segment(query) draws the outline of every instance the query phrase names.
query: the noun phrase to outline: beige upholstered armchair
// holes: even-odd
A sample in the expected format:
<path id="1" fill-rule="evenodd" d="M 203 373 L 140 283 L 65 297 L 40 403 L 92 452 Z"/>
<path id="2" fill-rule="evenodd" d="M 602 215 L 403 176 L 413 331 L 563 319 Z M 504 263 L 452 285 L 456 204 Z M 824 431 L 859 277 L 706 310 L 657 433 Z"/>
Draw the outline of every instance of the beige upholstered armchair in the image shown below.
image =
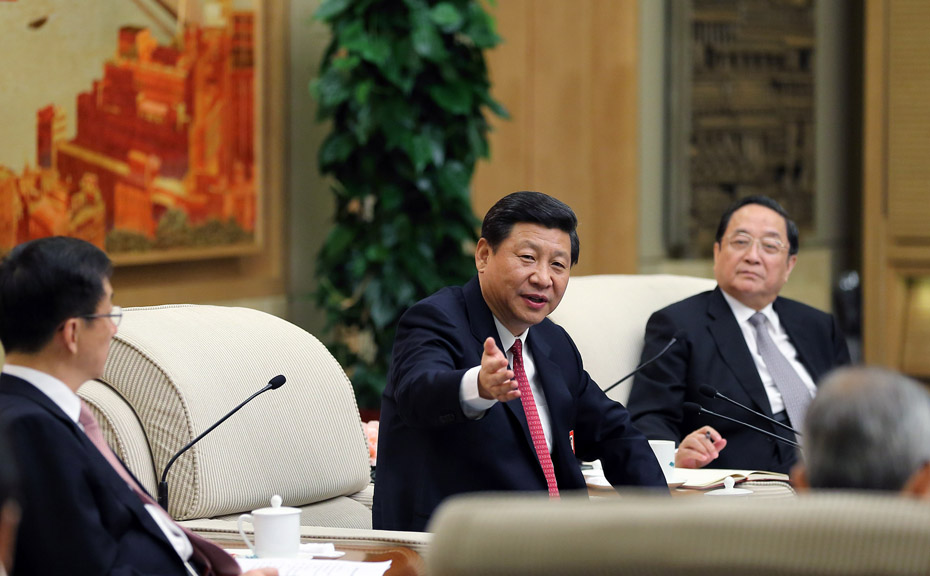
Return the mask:
<path id="1" fill-rule="evenodd" d="M 717 283 L 711 279 L 671 275 L 595 275 L 572 277 L 562 301 L 550 318 L 568 331 L 581 353 L 586 370 L 602 388 L 606 388 L 633 370 L 639 363 L 646 323 L 652 313 L 668 305 L 698 293 L 713 289 Z M 632 380 L 628 380 L 608 393 L 609 397 L 622 403 L 627 401 Z"/>
<path id="2" fill-rule="evenodd" d="M 451 499 L 438 509 L 429 528 L 435 535 L 426 561 L 431 576 L 501 575 L 518 576 L 635 574 L 687 576 L 793 576 L 917 575 L 930 573 L 930 504 L 892 495 L 821 493 L 784 500 L 693 496 L 677 498 L 627 497 L 593 501 L 566 498 L 559 502 L 513 496 L 476 496 Z"/>
<path id="3" fill-rule="evenodd" d="M 153 495 L 167 462 L 177 451 L 280 373 L 288 379 L 281 388 L 264 392 L 196 444 L 175 462 L 168 473 L 169 512 L 178 520 L 204 532 L 235 533 L 235 519 L 242 513 L 269 505 L 270 497 L 279 493 L 285 505 L 301 508 L 305 535 L 344 536 L 347 540 L 404 541 L 405 534 L 372 532 L 370 470 L 367 447 L 352 387 L 340 365 L 315 337 L 282 319 L 252 309 L 197 305 L 174 305 L 127 309 L 109 353 L 102 379 L 86 383 L 78 392 L 95 411 L 109 444 Z M 412 535 L 412 545 L 426 541 L 418 535 Z"/>

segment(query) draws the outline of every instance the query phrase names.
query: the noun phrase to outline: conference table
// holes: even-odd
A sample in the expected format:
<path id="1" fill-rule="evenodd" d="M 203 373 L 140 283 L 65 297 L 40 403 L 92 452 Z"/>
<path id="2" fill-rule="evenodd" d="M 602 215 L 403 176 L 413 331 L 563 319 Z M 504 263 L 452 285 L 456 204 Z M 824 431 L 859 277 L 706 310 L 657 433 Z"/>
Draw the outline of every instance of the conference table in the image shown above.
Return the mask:
<path id="1" fill-rule="evenodd" d="M 334 542 L 335 549 L 346 554 L 338 560 L 361 562 L 379 562 L 390 561 L 391 565 L 385 574 L 389 576 L 421 576 L 427 573 L 423 556 L 415 548 L 388 542 L 347 542 L 338 540 Z M 795 496 L 795 491 L 787 481 L 769 479 L 757 481 L 743 481 L 737 486 L 751 492 L 747 497 L 758 498 L 781 498 Z M 622 488 L 620 494 L 601 477 L 586 472 L 588 495 L 593 500 L 604 498 L 623 497 Z M 226 549 L 244 549 L 245 545 L 237 534 L 225 533 L 214 533 L 207 536 Z M 697 497 L 707 494 L 712 490 L 677 486 L 677 482 L 670 485 L 670 492 L 673 497 Z M 318 538 L 308 539 L 304 537 L 304 542 L 319 542 Z"/>

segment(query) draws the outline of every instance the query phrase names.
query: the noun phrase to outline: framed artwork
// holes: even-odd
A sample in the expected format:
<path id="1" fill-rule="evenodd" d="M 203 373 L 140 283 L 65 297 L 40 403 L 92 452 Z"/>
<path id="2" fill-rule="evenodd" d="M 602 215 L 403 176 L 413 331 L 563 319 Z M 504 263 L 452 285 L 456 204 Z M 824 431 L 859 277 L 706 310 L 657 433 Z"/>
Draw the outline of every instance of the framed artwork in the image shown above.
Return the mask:
<path id="1" fill-rule="evenodd" d="M 262 117 L 260 36 L 263 0 L 0 0 L 0 156 L 0 255 L 22 241 L 56 234 L 83 238 L 105 249 L 117 265 L 249 255 L 260 253 L 263 203 L 260 126 Z"/>

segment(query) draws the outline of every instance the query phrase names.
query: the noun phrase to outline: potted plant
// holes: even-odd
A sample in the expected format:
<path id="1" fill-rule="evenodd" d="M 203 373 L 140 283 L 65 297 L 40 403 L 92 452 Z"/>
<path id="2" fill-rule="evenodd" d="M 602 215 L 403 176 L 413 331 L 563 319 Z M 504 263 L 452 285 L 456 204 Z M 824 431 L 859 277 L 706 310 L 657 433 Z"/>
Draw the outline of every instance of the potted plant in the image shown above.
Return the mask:
<path id="1" fill-rule="evenodd" d="M 506 118 L 506 112 L 491 96 L 484 52 L 500 42 L 492 19 L 479 0 L 325 0 L 313 16 L 329 25 L 333 38 L 324 54 L 319 75 L 310 88 L 318 103 L 318 120 L 331 122 L 331 131 L 321 147 L 318 158 L 320 172 L 331 177 L 336 206 L 333 226 L 318 256 L 316 302 L 326 313 L 330 349 L 350 375 L 361 407 L 379 407 L 391 355 L 396 323 L 408 306 L 446 285 L 462 283 L 475 273 L 472 252 L 479 223 L 472 210 L 469 187 L 477 159 L 489 156 L 487 110 Z"/>

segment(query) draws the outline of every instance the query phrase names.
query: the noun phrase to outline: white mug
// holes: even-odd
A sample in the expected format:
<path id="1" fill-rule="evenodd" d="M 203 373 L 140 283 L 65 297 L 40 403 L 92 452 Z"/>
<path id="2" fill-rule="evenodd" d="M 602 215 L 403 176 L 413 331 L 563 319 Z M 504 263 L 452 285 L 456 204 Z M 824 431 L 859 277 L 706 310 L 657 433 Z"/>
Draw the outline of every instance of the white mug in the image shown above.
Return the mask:
<path id="1" fill-rule="evenodd" d="M 649 440 L 649 444 L 653 451 L 662 469 L 667 481 L 673 476 L 675 467 L 675 442 L 668 440 Z"/>
<path id="2" fill-rule="evenodd" d="M 241 536 L 250 550 L 259 558 L 292 558 L 298 556 L 300 545 L 300 509 L 291 507 L 281 507 L 282 499 L 278 494 L 271 498 L 271 507 L 255 510 L 250 514 L 241 514 L 238 519 L 238 529 Z M 249 538 L 244 529 L 243 525 L 244 521 L 252 524 L 255 538 L 254 544 Z"/>

